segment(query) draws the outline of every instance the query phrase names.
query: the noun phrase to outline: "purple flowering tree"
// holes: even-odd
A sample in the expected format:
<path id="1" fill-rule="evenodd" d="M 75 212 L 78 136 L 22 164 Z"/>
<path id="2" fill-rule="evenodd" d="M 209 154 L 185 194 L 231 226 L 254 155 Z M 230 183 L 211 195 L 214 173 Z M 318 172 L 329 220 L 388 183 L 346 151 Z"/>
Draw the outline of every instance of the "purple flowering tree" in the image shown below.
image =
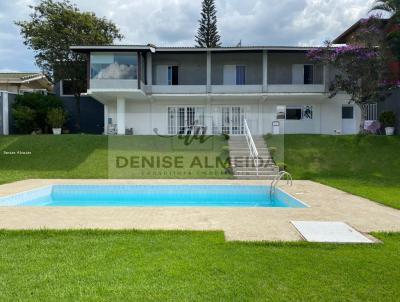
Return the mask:
<path id="1" fill-rule="evenodd" d="M 308 56 L 313 62 L 326 64 L 334 69 L 336 75 L 329 87 L 331 98 L 340 92 L 346 92 L 350 97 L 350 101 L 360 107 L 362 114 L 362 118 L 359 132 L 363 132 L 365 117 L 366 119 L 366 104 L 372 103 L 384 100 L 390 93 L 391 89 L 395 87 L 397 83 L 390 80 L 388 64 L 388 52 L 379 30 L 376 24 L 376 18 L 372 17 L 363 21 L 362 28 L 353 36 L 352 45 L 348 45 L 339 47 L 334 47 L 331 43 L 327 42 L 325 47 L 316 48 L 308 52 Z"/>

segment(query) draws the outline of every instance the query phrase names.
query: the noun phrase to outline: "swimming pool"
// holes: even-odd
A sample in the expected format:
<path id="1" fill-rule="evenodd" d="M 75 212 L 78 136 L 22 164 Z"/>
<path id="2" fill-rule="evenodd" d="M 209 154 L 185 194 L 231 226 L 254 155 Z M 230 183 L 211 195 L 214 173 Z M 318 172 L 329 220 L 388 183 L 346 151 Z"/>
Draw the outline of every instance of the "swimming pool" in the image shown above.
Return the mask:
<path id="1" fill-rule="evenodd" d="M 278 188 L 271 199 L 269 192 L 269 186 L 207 185 L 53 185 L 0 198 L 0 206 L 57 206 L 61 207 L 68 206 L 95 206 L 108 207 L 112 206 L 121 207 L 239 207 L 271 207 L 294 208 L 303 208 L 307 206 L 288 194 Z"/>

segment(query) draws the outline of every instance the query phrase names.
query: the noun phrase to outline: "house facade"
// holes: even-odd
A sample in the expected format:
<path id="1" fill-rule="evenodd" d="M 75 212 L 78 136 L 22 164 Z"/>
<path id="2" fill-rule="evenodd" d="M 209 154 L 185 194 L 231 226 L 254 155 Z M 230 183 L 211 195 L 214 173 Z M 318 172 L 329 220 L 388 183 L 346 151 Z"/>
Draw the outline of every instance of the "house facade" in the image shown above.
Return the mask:
<path id="1" fill-rule="evenodd" d="M 400 124 L 400 87 L 392 92 L 383 102 L 378 102 L 377 107 L 378 115 L 385 111 L 392 111 L 396 114 L 397 118 L 397 124 L 395 125 L 396 133 L 399 134 Z M 332 41 L 336 44 L 344 44 L 351 45 L 359 43 L 354 40 L 354 36 L 362 29 L 364 19 L 360 19 L 340 35 Z M 395 59 L 388 63 L 389 70 L 391 74 L 392 79 L 400 84 L 400 61 Z M 389 19 L 381 19 L 378 27 L 382 34 L 385 35 L 390 32 L 397 29 L 392 26 Z"/>
<path id="2" fill-rule="evenodd" d="M 328 87 L 334 76 L 334 71 L 328 66 L 318 65 L 309 61 L 306 54 L 311 48 L 303 47 L 244 47 L 192 48 L 156 47 L 152 45 L 135 45 L 133 46 L 72 46 L 71 50 L 88 54 L 88 89 L 87 94 L 100 102 L 104 105 L 104 133 L 109 134 L 126 134 L 147 135 L 156 134 L 171 135 L 187 133 L 199 129 L 206 134 L 218 134 L 243 135 L 245 119 L 254 135 L 270 133 L 353 134 L 357 133 L 361 114 L 357 107 L 349 103 L 349 97 L 345 94 L 339 94 L 333 98 L 329 98 Z"/>

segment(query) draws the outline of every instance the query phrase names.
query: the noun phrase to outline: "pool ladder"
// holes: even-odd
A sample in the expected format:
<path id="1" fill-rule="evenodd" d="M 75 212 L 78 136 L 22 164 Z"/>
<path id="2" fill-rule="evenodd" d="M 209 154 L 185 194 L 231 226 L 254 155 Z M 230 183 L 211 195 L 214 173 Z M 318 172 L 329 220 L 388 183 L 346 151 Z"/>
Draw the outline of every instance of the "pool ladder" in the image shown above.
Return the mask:
<path id="1" fill-rule="evenodd" d="M 269 193 L 271 198 L 274 193 L 275 195 L 276 190 L 276 186 L 277 186 L 280 180 L 285 179 L 285 175 L 286 176 L 286 180 L 288 185 L 291 186 L 293 185 L 293 180 L 291 174 L 285 171 L 280 171 L 278 174 L 271 183 L 270 190 L 271 191 Z"/>

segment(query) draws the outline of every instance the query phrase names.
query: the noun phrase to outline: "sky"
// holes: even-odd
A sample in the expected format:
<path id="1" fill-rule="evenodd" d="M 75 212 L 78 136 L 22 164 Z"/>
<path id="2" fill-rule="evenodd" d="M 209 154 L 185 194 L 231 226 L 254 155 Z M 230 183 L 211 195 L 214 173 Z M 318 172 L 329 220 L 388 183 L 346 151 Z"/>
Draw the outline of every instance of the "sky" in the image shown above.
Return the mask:
<path id="1" fill-rule="evenodd" d="M 368 11 L 375 0 L 221 0 L 216 0 L 218 23 L 218 29 L 222 39 L 223 46 L 234 46 L 242 39 L 242 45 L 315 46 L 320 45 L 326 40 L 332 40 L 359 19 L 368 15 Z M 193 46 L 201 8 L 201 0 L 71 0 L 83 11 L 91 11 L 100 17 L 106 17 L 117 24 L 125 38 L 115 44 L 145 44 L 152 43 L 158 46 Z M 39 71 L 34 61 L 34 53 L 25 46 L 14 21 L 27 20 L 31 11 L 28 5 L 36 5 L 40 0 L 0 0 L 0 72 L 17 71 Z"/>

